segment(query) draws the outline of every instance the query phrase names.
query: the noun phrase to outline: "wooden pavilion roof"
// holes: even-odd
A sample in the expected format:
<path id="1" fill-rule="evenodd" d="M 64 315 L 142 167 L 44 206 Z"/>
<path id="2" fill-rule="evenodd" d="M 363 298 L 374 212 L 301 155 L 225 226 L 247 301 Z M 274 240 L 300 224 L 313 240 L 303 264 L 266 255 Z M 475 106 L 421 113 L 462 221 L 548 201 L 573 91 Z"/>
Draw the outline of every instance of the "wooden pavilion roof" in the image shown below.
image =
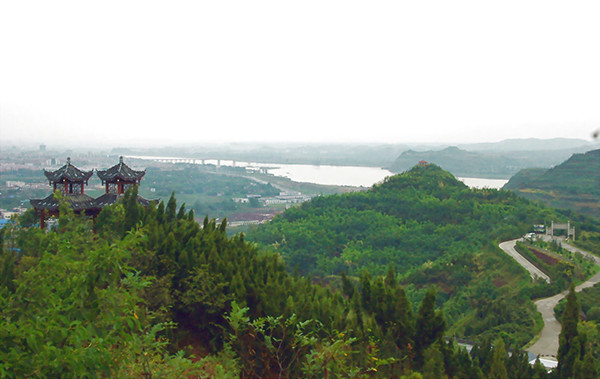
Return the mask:
<path id="1" fill-rule="evenodd" d="M 123 162 L 123 157 L 121 156 L 118 164 L 106 170 L 98 170 L 97 173 L 98 177 L 101 179 L 103 184 L 107 182 L 114 182 L 118 179 L 122 180 L 120 181 L 130 182 L 134 181 L 139 182 L 145 174 L 145 170 L 137 171 L 132 169 Z"/>
<path id="2" fill-rule="evenodd" d="M 85 194 L 64 194 L 63 196 L 66 202 L 70 205 L 73 210 L 78 211 L 100 208 L 96 204 L 96 200 L 92 197 Z M 36 209 L 50 210 L 51 211 L 58 210 L 60 205 L 59 201 L 55 198 L 54 194 L 50 194 L 50 195 L 43 199 L 31 199 L 30 204 Z"/>
<path id="3" fill-rule="evenodd" d="M 70 182 L 87 182 L 93 174 L 93 170 L 91 171 L 83 171 L 74 166 L 70 162 L 70 156 L 65 165 L 57 170 L 53 171 L 48 171 L 44 170 L 44 174 L 52 185 L 52 183 L 60 182 L 64 179 Z"/>

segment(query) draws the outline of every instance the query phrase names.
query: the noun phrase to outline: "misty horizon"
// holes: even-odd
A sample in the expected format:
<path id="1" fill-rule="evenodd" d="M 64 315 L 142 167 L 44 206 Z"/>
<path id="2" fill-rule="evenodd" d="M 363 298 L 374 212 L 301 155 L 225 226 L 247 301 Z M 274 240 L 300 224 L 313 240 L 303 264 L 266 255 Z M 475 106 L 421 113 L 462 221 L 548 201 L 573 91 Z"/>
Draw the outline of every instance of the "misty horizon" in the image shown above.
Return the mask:
<path id="1" fill-rule="evenodd" d="M 340 1 L 287 4 L 275 1 L 219 3 L 185 2 L 168 6 L 144 2 L 104 2 L 101 6 L 70 1 L 36 2 L 4 2 L 0 7 L 0 138 L 1 142 L 80 146 L 155 146 L 207 143 L 386 143 L 401 144 L 498 142 L 510 138 L 575 138 L 589 141 L 600 126 L 600 50 L 595 48 L 600 29 L 596 16 L 600 10 L 597 1 L 566 5 L 543 1 L 486 4 L 477 1 L 418 3 L 385 2 L 368 4 Z"/>

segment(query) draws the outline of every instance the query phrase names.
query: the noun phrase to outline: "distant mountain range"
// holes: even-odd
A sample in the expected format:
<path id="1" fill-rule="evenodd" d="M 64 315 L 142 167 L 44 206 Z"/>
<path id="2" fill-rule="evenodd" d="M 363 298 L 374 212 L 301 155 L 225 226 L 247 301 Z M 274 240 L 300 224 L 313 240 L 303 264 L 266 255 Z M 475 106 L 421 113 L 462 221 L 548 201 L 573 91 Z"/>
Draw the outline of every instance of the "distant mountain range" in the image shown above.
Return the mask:
<path id="1" fill-rule="evenodd" d="M 534 200 L 540 200 L 555 208 L 570 209 L 580 213 L 595 217 L 600 219 L 600 149 L 580 154 L 575 154 L 563 163 L 550 169 L 525 169 L 514 175 L 503 188 L 514 191 L 521 196 Z"/>
<path id="2" fill-rule="evenodd" d="M 507 139 L 499 142 L 487 143 L 461 144 L 458 145 L 459 148 L 470 151 L 502 152 L 525 151 L 537 151 L 560 150 L 565 150 L 585 148 L 589 149 L 595 145 L 593 142 L 580 139 L 562 138 L 545 139 L 533 138 L 528 138 L 526 139 Z"/>
<path id="3" fill-rule="evenodd" d="M 403 152 L 388 168 L 394 172 L 402 172 L 408 170 L 418 162 L 423 161 L 434 163 L 447 170 L 456 176 L 463 177 L 502 178 L 507 179 L 521 170 L 527 168 L 535 167 L 542 168 L 549 168 L 560 163 L 576 153 L 582 153 L 600 147 L 584 140 L 566 139 L 541 140 L 535 139 L 528 139 L 526 140 L 507 140 L 496 143 L 465 145 L 461 148 L 454 146 L 439 150 L 416 151 L 410 150 Z"/>
<path id="4" fill-rule="evenodd" d="M 437 164 L 457 176 L 468 177 L 499 178 L 507 179 L 522 169 L 534 167 L 549 168 L 562 162 L 574 154 L 600 148 L 600 144 L 580 139 L 554 138 L 556 139 L 512 139 L 491 143 L 459 144 L 455 146 L 437 143 L 426 144 L 312 143 L 258 143 L 214 144 L 157 148 L 115 148 L 111 153 L 117 155 L 137 155 L 172 156 L 199 159 L 217 159 L 269 163 L 385 167 L 395 172 L 406 171 L 422 160 Z"/>

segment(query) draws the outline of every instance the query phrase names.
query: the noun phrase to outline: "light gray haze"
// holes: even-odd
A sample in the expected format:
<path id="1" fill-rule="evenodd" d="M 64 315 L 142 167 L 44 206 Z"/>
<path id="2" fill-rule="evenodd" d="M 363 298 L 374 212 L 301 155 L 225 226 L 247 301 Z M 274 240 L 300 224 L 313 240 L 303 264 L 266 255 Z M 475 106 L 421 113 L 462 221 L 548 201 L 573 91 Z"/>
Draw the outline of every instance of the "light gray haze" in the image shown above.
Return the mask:
<path id="1" fill-rule="evenodd" d="M 600 123 L 600 1 L 525 1 L 295 1 L 4 1 L 0 3 L 0 137 L 3 142 L 78 143 L 105 145 L 129 145 L 231 141 L 424 142 L 476 142 L 529 137 L 545 138 L 562 137 L 589 139 Z"/>

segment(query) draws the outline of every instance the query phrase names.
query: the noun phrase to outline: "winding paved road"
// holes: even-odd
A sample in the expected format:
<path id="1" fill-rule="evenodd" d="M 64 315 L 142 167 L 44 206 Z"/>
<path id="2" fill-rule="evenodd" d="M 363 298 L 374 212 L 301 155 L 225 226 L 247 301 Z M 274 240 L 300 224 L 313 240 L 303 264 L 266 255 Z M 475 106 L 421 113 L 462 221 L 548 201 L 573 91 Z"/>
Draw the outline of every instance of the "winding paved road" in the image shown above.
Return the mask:
<path id="1" fill-rule="evenodd" d="M 542 315 L 544 325 L 539 338 L 534 345 L 529 348 L 528 351 L 539 356 L 556 356 L 558 351 L 559 343 L 559 335 L 561 331 L 561 326 L 554 316 L 554 308 L 562 298 L 566 297 L 568 290 L 554 296 L 537 300 L 535 304 L 538 310 Z M 501 243 L 500 246 L 506 253 L 512 256 L 519 263 L 530 272 L 533 279 L 535 273 L 531 271 L 529 265 L 534 267 L 538 272 L 538 269 L 522 257 L 514 248 L 517 240 L 512 240 Z M 559 239 L 563 248 L 569 251 L 579 253 L 593 260 L 600 266 L 600 258 L 590 253 L 568 244 L 561 239 Z M 600 282 L 600 272 L 575 288 L 576 292 L 578 292 L 585 288 L 591 287 Z M 553 237 L 544 235 L 544 239 L 549 240 Z M 523 261 L 528 262 L 527 266 L 520 262 Z M 515 257 L 514 254 L 518 255 L 520 258 Z M 547 275 L 545 279 L 549 282 Z"/>
<path id="2" fill-rule="evenodd" d="M 533 280 L 537 277 L 543 278 L 546 282 L 550 283 L 550 279 L 548 275 L 547 275 L 517 252 L 515 248 L 517 242 L 523 239 L 514 239 L 516 240 L 511 240 L 500 243 L 499 247 L 512 257 L 523 267 L 528 271 L 530 275 Z"/>

